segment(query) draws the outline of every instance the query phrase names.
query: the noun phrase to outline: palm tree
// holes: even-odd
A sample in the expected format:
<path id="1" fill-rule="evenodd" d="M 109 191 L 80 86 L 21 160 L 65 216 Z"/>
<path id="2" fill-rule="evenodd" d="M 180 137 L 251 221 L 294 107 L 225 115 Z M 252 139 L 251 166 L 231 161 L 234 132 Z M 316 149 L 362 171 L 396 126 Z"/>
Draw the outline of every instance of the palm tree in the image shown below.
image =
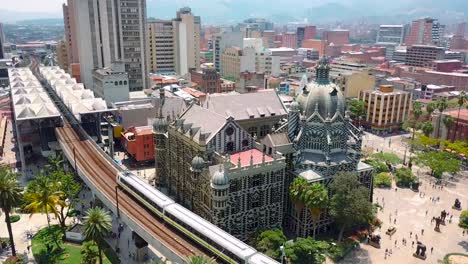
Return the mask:
<path id="1" fill-rule="evenodd" d="M 447 97 L 446 99 L 445 97 L 440 99 L 437 102 L 437 109 L 439 110 L 440 114 L 439 121 L 439 125 L 437 133 L 437 138 L 440 138 L 440 131 L 442 119 L 442 114 L 445 109 L 447 109 L 448 105 Z"/>
<path id="2" fill-rule="evenodd" d="M 437 107 L 437 106 L 436 102 L 431 102 L 429 103 L 428 103 L 426 107 L 426 111 L 429 117 L 430 117 L 430 116 L 434 111 Z"/>
<path id="3" fill-rule="evenodd" d="M 10 213 L 12 209 L 20 205 L 21 201 L 22 193 L 22 189 L 17 179 L 15 174 L 11 173 L 7 167 L 0 167 L 0 207 L 5 214 L 5 221 L 7 225 L 8 233 L 13 256 L 16 256 L 16 252 L 11 223 L 10 217 Z"/>
<path id="4" fill-rule="evenodd" d="M 87 238 L 93 240 L 97 244 L 99 256 L 99 263 L 102 264 L 102 250 L 101 245 L 105 236 L 109 233 L 112 227 L 112 219 L 108 211 L 105 210 L 105 209 L 98 207 L 88 209 L 84 218 L 84 233 Z"/>
<path id="5" fill-rule="evenodd" d="M 61 154 L 58 154 L 54 156 L 50 156 L 48 159 L 48 164 L 45 165 L 45 170 L 50 173 L 51 172 L 64 169 L 63 168 L 63 166 L 64 160 Z"/>
<path id="6" fill-rule="evenodd" d="M 319 219 L 322 210 L 328 206 L 328 193 L 326 188 L 322 184 L 316 183 L 311 184 L 309 183 L 306 189 L 305 200 L 305 204 L 310 211 L 314 224 L 313 236 L 315 240 L 316 230 L 316 223 Z"/>
<path id="7" fill-rule="evenodd" d="M 304 208 L 305 204 L 305 198 L 306 190 L 308 183 L 306 179 L 302 177 L 296 177 L 291 184 L 289 188 L 289 192 L 291 199 L 297 208 L 297 209 L 301 210 Z"/>
<path id="8" fill-rule="evenodd" d="M 39 176 L 34 182 L 33 184 L 29 185 L 25 197 L 28 203 L 24 209 L 31 214 L 42 213 L 46 213 L 48 226 L 50 229 L 50 221 L 49 214 L 53 213 L 57 218 L 58 212 L 57 206 L 65 206 L 65 202 L 60 198 L 63 196 L 63 192 L 57 191 L 56 190 L 55 182 L 52 182 L 48 177 L 44 176 Z"/>
<path id="9" fill-rule="evenodd" d="M 94 241 L 88 241 L 83 243 L 81 251 L 82 260 L 81 261 L 82 264 L 91 264 L 89 263 L 95 264 L 98 256 L 98 250 L 96 244 L 95 245 Z"/>
<path id="10" fill-rule="evenodd" d="M 413 133 L 412 138 L 414 141 L 415 134 L 415 130 L 416 124 L 419 118 L 422 114 L 422 107 L 421 103 L 416 101 L 416 102 L 413 103 L 412 109 L 413 117 L 414 117 L 413 124 Z"/>
<path id="11" fill-rule="evenodd" d="M 464 92 L 466 91 L 461 91 L 458 97 L 458 102 L 457 102 L 459 107 L 458 110 L 457 118 L 454 132 L 453 133 L 453 137 L 452 135 L 451 141 L 454 142 L 458 128 L 460 112 L 462 107 L 465 103 L 467 100 L 468 102 L 468 95 Z"/>
<path id="12" fill-rule="evenodd" d="M 189 264 L 216 264 L 216 263 L 215 259 L 207 257 L 208 256 L 191 256 L 186 259 L 186 263 Z"/>
<path id="13" fill-rule="evenodd" d="M 447 130 L 447 139 L 451 139 L 449 137 L 449 130 L 453 124 L 455 122 L 453 117 L 448 115 L 449 116 L 445 116 L 443 120 L 443 123 Z"/>
<path id="14" fill-rule="evenodd" d="M 422 130 L 424 135 L 428 137 L 429 137 L 429 136 L 434 130 L 433 126 L 431 122 L 427 121 L 428 122 L 424 122 L 421 127 Z"/>

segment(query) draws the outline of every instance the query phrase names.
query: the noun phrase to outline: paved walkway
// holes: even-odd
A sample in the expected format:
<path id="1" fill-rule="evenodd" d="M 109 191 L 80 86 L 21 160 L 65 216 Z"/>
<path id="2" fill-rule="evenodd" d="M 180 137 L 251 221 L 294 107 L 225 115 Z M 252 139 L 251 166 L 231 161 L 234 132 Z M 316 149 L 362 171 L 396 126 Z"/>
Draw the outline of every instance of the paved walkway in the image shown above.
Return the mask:
<path id="1" fill-rule="evenodd" d="M 452 209 L 455 198 L 459 198 L 464 209 L 468 208 L 468 173 L 464 172 L 456 181 L 450 181 L 441 189 L 431 187 L 431 178 L 426 174 L 421 176 L 423 183 L 419 192 L 399 188 L 395 192 L 395 186 L 391 189 L 374 189 L 374 202 L 378 201 L 380 205 L 384 205 L 384 209 L 378 213 L 378 217 L 383 221 L 381 232 L 382 237 L 380 250 L 362 243 L 361 249 L 354 252 L 339 263 L 348 263 L 352 264 L 367 263 L 438 263 L 446 254 L 455 252 L 468 253 L 468 234 L 462 235 L 462 229 L 458 227 L 460 211 Z M 432 216 L 439 216 L 442 210 L 449 212 L 448 220 L 452 215 L 451 222 L 446 220 L 446 225 L 440 225 L 441 233 L 434 231 L 435 223 L 431 222 Z M 427 246 L 427 259 L 423 261 L 412 256 L 416 249 L 416 234 L 418 240 Z M 396 226 L 397 232 L 391 237 L 385 234 L 389 226 Z M 385 259 L 385 249 L 392 250 L 392 254 Z M 407 241 L 406 245 L 401 244 L 403 237 Z M 431 201 L 431 197 L 435 198 L 438 202 Z"/>

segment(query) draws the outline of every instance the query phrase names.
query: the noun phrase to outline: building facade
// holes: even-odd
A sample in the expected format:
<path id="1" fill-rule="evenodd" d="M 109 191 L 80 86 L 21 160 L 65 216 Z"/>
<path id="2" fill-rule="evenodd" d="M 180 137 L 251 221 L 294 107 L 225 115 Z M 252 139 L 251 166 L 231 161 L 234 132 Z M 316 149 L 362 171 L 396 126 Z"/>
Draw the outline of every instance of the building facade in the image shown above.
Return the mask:
<path id="1" fill-rule="evenodd" d="M 68 65 L 62 68 L 66 70 L 66 71 L 70 72 L 70 64 L 75 63 L 79 63 L 79 58 L 77 36 L 77 28 L 75 14 L 76 16 L 75 7 L 75 0 L 67 0 L 67 4 L 64 3 L 62 7 L 63 11 L 64 23 L 64 34 L 67 54 L 68 60 Z"/>
<path id="2" fill-rule="evenodd" d="M 152 72 L 162 74 L 176 74 L 175 50 L 174 37 L 174 26 L 172 20 L 153 20 L 147 22 L 148 32 L 148 55 L 149 59 L 148 63 L 149 71 Z"/>
<path id="3" fill-rule="evenodd" d="M 66 41 L 64 40 L 60 40 L 57 44 L 56 53 L 57 59 L 57 63 L 59 67 L 67 71 L 68 71 L 69 65 L 69 59 L 68 54 Z"/>
<path id="4" fill-rule="evenodd" d="M 81 78 L 86 87 L 93 87 L 93 71 L 100 68 L 108 67 L 115 62 L 123 62 L 125 70 L 128 74 L 130 91 L 137 91 L 146 89 L 148 80 L 147 75 L 147 62 L 146 51 L 147 47 L 146 38 L 146 1 L 142 0 L 100 0 L 80 1 L 74 0 L 72 9 L 67 9 L 73 11 L 73 15 L 70 15 L 76 25 L 76 37 L 78 45 L 78 59 L 80 63 L 80 70 Z"/>
<path id="5" fill-rule="evenodd" d="M 285 32 L 284 34 L 283 32 L 282 43 L 282 47 L 290 48 L 295 49 L 297 48 L 297 44 L 298 40 L 297 41 L 297 36 L 296 32 Z"/>
<path id="6" fill-rule="evenodd" d="M 103 98 L 109 104 L 118 102 L 129 101 L 129 94 L 130 90 L 129 85 L 129 78 L 127 73 L 124 69 L 123 63 L 115 63 L 110 66 L 112 67 L 107 67 L 95 70 L 93 76 L 93 90 L 97 96 Z"/>
<path id="7" fill-rule="evenodd" d="M 3 29 L 3 25 L 4 24 L 0 23 L 0 59 L 4 59 L 5 57 L 5 52 L 4 48 L 5 42 L 5 37 Z"/>
<path id="8" fill-rule="evenodd" d="M 214 69 L 202 69 L 202 71 L 197 71 L 193 70 L 190 72 L 191 76 L 191 81 L 197 83 L 198 85 L 199 90 L 203 92 L 204 93 L 218 93 L 222 92 L 221 89 L 221 77 L 219 73 Z"/>
<path id="9" fill-rule="evenodd" d="M 175 38 L 176 72 L 180 75 L 187 75 L 190 69 L 200 70 L 200 44 L 201 24 L 201 20 L 199 16 L 194 16 L 192 13 L 190 8 L 185 7 L 178 10 L 174 23 Z"/>
<path id="10" fill-rule="evenodd" d="M 121 141 L 124 148 L 127 153 L 137 162 L 153 161 L 155 157 L 154 154 L 155 150 L 154 145 L 153 134 L 153 130 L 151 126 L 145 126 L 141 127 L 131 127 L 126 131 L 121 132 Z"/>
<path id="11" fill-rule="evenodd" d="M 240 78 L 239 76 L 241 72 L 255 72 L 255 63 L 256 59 L 255 52 L 255 48 L 249 47 L 242 49 L 238 47 L 230 47 L 225 49 L 225 50 L 221 56 L 221 70 L 220 72 L 223 78 L 227 78 L 236 81 Z"/>
<path id="12" fill-rule="evenodd" d="M 335 45 L 340 45 L 349 44 L 349 30 L 340 30 L 336 29 L 338 30 L 325 31 L 324 30 L 322 39 L 326 41 L 328 43 L 332 43 Z"/>
<path id="13" fill-rule="evenodd" d="M 379 44 L 392 44 L 399 45 L 403 44 L 404 40 L 404 36 L 405 34 L 403 25 L 380 25 L 377 37 L 376 43 Z"/>
<path id="14" fill-rule="evenodd" d="M 377 133 L 382 133 L 391 132 L 400 129 L 403 122 L 408 119 L 412 106 L 412 93 L 406 91 L 394 90 L 393 85 L 382 85 L 374 90 L 366 91 L 362 91 L 359 95 L 358 99 L 365 102 L 366 109 L 366 115 L 364 125 Z"/>
<path id="15" fill-rule="evenodd" d="M 444 49 L 440 47 L 424 45 L 414 45 L 407 48 L 406 55 L 406 65 L 413 66 L 421 67 L 432 68 L 433 61 L 440 60 L 444 59 L 445 53 Z"/>
<path id="16" fill-rule="evenodd" d="M 406 36 L 405 43 L 407 46 L 418 45 L 435 45 L 440 46 L 442 43 L 442 39 L 445 27 L 445 26 L 440 24 L 437 20 L 432 18 L 424 18 L 413 21 L 411 25 L 409 34 Z"/>

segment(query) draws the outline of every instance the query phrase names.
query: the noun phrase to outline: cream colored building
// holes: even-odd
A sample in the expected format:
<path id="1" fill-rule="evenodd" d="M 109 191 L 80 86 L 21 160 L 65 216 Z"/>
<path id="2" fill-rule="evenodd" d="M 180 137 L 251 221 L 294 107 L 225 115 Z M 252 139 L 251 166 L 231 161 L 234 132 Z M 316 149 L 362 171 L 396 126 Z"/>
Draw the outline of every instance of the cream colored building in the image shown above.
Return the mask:
<path id="1" fill-rule="evenodd" d="M 238 47 L 230 47 L 225 49 L 224 53 L 221 56 L 221 75 L 226 78 L 236 81 L 239 79 L 239 74 L 245 71 L 252 72 L 256 72 L 255 65 L 255 48 L 249 47 L 242 49 Z"/>
<path id="2" fill-rule="evenodd" d="M 366 106 L 366 116 L 363 125 L 367 126 L 375 132 L 390 132 L 399 129 L 404 121 L 407 120 L 411 110 L 412 104 L 412 94 L 408 92 L 394 89 L 393 85 L 382 85 L 374 90 L 364 91 L 360 92 L 358 99 L 364 101 Z"/>
<path id="3" fill-rule="evenodd" d="M 195 16 L 191 13 L 191 9 L 187 7 L 183 7 L 177 12 L 177 16 L 174 20 L 174 36 L 176 63 L 175 65 L 177 74 L 181 75 L 185 75 L 189 73 L 189 69 L 193 68 L 200 71 L 200 43 L 201 21 L 199 16 Z"/>
<path id="4" fill-rule="evenodd" d="M 174 30 L 174 25 L 175 21 L 169 20 L 153 20 L 147 22 L 148 34 L 148 55 L 149 59 L 148 63 L 149 71 L 157 73 L 169 73 L 176 74 L 176 64 Z"/>
<path id="5" fill-rule="evenodd" d="M 341 89 L 346 99 L 347 98 L 357 98 L 361 91 L 365 91 L 373 89 L 375 86 L 375 77 L 367 69 L 362 71 L 349 71 L 343 72 L 336 74 L 330 76 L 330 80 L 334 83 L 338 85 Z"/>

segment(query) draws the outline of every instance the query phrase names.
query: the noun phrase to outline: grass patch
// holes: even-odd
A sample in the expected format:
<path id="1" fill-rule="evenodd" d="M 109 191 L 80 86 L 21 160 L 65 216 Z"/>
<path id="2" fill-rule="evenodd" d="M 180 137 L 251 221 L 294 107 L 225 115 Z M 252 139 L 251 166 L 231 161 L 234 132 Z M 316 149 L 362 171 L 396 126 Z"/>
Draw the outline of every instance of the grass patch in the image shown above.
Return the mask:
<path id="1" fill-rule="evenodd" d="M 449 259 L 450 256 L 463 256 L 468 258 L 468 254 L 458 253 L 452 253 L 445 255 L 445 256 L 443 260 L 443 264 L 450 264 Z"/>
<path id="2" fill-rule="evenodd" d="M 19 215 L 14 215 L 10 216 L 10 222 L 13 223 L 18 222 L 21 218 L 21 216 Z"/>
<path id="3" fill-rule="evenodd" d="M 347 239 L 341 242 L 334 242 L 334 244 L 330 243 L 330 247 L 327 252 L 327 254 L 332 260 L 336 262 L 341 260 L 348 254 L 353 250 L 354 250 L 359 243 L 358 241 Z"/>
<path id="4" fill-rule="evenodd" d="M 60 227 L 57 225 L 53 225 L 53 226 L 42 229 L 32 238 L 32 252 L 37 263 L 42 264 L 56 263 L 59 264 L 77 264 L 81 263 L 81 245 L 78 244 L 64 243 L 60 239 L 62 235 Z M 106 244 L 105 246 L 103 263 L 110 264 L 120 263 L 115 253 Z M 61 241 L 59 243 L 61 249 L 58 249 L 55 240 Z M 47 245 L 49 245 L 49 249 L 48 251 Z"/>

